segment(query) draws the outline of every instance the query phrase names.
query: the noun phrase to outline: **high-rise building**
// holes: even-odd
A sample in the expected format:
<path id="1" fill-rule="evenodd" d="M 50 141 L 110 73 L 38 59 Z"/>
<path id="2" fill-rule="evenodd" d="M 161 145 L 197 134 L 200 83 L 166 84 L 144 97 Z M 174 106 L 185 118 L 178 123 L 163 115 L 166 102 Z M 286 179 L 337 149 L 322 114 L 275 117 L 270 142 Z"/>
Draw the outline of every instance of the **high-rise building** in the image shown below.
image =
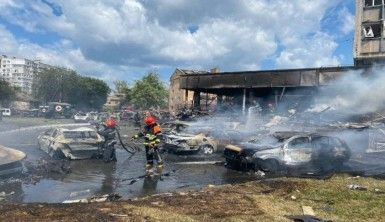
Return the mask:
<path id="1" fill-rule="evenodd" d="M 353 55 L 355 65 L 370 65 L 376 63 L 385 63 L 385 32 L 384 28 L 385 10 L 384 0 L 356 0 L 355 32 Z"/>
<path id="2" fill-rule="evenodd" d="M 32 91 L 32 87 L 33 79 L 36 73 L 40 72 L 43 68 L 49 68 L 50 66 L 42 63 L 38 60 L 31 60 L 22 58 L 10 57 L 3 55 L 0 58 L 0 78 L 10 83 L 11 86 L 15 86 L 20 88 L 24 92 L 30 94 Z"/>

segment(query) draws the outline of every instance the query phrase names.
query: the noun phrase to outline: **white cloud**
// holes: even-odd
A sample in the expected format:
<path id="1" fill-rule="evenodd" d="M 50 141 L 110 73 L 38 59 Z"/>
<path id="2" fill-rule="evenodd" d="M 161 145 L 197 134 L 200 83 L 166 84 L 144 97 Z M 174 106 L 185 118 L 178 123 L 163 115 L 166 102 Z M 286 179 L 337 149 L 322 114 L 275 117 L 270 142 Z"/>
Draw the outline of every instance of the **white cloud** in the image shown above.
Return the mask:
<path id="1" fill-rule="evenodd" d="M 322 33 L 317 33 L 310 38 L 302 41 L 298 40 L 297 44 L 291 44 L 291 46 L 282 51 L 277 59 L 277 66 L 281 68 L 298 68 L 309 67 L 332 66 L 340 65 L 339 58 L 332 55 L 338 45 L 334 41 L 329 35 Z"/>
<path id="2" fill-rule="evenodd" d="M 62 66 L 76 70 L 81 71 L 81 73 L 97 77 L 111 83 L 115 80 L 124 78 L 124 73 L 134 73 L 134 70 L 126 66 L 111 66 L 93 61 L 85 58 L 80 49 L 74 47 L 71 41 L 63 40 L 49 47 L 43 47 L 25 40 L 16 39 L 4 26 L 0 25 L 0 52 L 5 55 L 31 59 L 38 59 L 49 64 Z M 133 80 L 133 78 L 138 76 L 132 76 L 125 79 L 129 80 Z"/>
<path id="3" fill-rule="evenodd" d="M 69 66 L 88 71 L 87 65 L 93 65 L 92 71 L 113 76 L 112 70 L 123 73 L 131 69 L 184 66 L 207 68 L 218 66 L 225 70 L 258 68 L 264 59 L 277 57 L 277 67 L 306 67 L 339 64 L 338 58 L 332 55 L 337 45 L 333 39 L 320 31 L 320 22 L 327 10 L 338 5 L 340 1 L 308 0 L 287 1 L 283 0 L 210 0 L 160 0 L 156 1 L 144 0 L 126 0 L 122 1 L 100 0 L 79 1 L 75 0 L 51 0 L 50 2 L 60 7 L 60 15 L 55 14 L 52 8 L 40 0 L 25 1 L 19 0 L 0 0 L 1 17 L 9 22 L 22 26 L 26 30 L 32 32 L 55 32 L 67 43 L 60 42 L 46 48 L 34 44 L 33 50 L 43 52 L 41 56 L 53 63 L 56 57 Z M 196 25 L 197 29 L 193 34 L 187 29 Z M 20 49 L 18 41 L 14 47 Z"/>
<path id="4" fill-rule="evenodd" d="M 354 31 L 355 25 L 355 16 L 351 13 L 349 11 L 345 6 L 338 14 L 338 18 L 341 22 L 342 24 L 340 30 L 341 28 L 342 33 L 347 34 L 353 31 Z"/>

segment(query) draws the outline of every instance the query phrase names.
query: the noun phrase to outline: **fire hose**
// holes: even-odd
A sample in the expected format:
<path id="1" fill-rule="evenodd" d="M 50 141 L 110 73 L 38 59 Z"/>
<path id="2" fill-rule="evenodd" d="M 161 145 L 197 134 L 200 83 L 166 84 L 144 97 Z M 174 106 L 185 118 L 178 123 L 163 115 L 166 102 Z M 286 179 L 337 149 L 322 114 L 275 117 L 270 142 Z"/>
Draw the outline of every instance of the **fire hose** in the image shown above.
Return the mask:
<path id="1" fill-rule="evenodd" d="M 116 128 L 116 130 L 118 137 L 120 143 L 124 150 L 125 150 L 132 155 L 133 155 L 138 151 L 140 151 L 140 148 L 135 146 L 127 148 L 125 144 L 123 142 L 121 137 L 120 132 L 118 128 Z"/>

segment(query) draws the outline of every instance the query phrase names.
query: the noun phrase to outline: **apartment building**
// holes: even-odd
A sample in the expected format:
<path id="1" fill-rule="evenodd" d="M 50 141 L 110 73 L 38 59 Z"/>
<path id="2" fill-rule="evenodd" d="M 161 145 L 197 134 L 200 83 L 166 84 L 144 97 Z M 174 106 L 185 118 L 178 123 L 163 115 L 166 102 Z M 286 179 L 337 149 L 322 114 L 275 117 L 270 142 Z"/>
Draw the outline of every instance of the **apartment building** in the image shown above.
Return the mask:
<path id="1" fill-rule="evenodd" d="M 377 63 L 385 63 L 385 32 L 384 28 L 385 10 L 384 0 L 356 0 L 355 34 L 354 43 L 354 47 L 353 52 L 354 62 L 356 66 L 365 65 L 371 65 Z"/>
<path id="2" fill-rule="evenodd" d="M 22 58 L 10 57 L 3 55 L 0 58 L 0 78 L 10 83 L 11 86 L 19 87 L 23 92 L 30 94 L 32 91 L 32 87 L 33 79 L 36 73 L 40 72 L 43 68 L 49 68 L 50 66 L 42 63 L 38 60 L 31 60 Z"/>

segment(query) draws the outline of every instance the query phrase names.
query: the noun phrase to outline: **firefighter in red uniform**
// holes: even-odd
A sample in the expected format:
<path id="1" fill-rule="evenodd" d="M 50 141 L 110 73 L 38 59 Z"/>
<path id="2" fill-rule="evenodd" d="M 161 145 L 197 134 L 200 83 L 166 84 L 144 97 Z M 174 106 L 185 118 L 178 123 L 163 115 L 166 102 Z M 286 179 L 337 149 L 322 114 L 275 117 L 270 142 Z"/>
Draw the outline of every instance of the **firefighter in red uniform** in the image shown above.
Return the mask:
<path id="1" fill-rule="evenodd" d="M 163 168 L 163 161 L 160 155 L 159 150 L 159 145 L 161 141 L 162 135 L 161 129 L 160 125 L 156 123 L 156 119 L 155 117 L 147 114 L 144 120 L 145 124 L 144 131 L 137 134 L 132 139 L 136 139 L 140 137 L 144 137 L 145 140 L 143 144 L 144 144 L 146 153 L 147 164 L 146 165 L 146 172 L 150 172 L 152 169 L 154 164 L 154 160 L 156 160 L 159 169 Z"/>

